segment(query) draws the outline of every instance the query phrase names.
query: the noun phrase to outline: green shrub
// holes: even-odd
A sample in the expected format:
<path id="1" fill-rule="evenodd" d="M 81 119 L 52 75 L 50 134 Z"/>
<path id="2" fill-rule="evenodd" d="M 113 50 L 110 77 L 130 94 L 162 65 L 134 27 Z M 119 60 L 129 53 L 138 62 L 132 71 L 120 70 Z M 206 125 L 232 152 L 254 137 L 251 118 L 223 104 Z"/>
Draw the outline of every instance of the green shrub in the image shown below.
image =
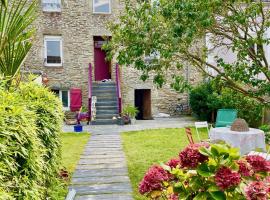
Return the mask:
<path id="1" fill-rule="evenodd" d="M 238 110 L 238 117 L 241 118 L 245 119 L 249 125 L 253 127 L 257 127 L 260 125 L 262 118 L 262 107 L 259 103 L 254 100 L 247 97 L 241 94 L 236 92 L 229 89 L 223 89 L 222 91 L 222 95 L 220 95 L 220 99 L 222 106 L 222 108 L 233 108 Z"/>
<path id="2" fill-rule="evenodd" d="M 200 85 L 196 87 L 191 91 L 190 96 L 190 103 L 193 113 L 197 116 L 199 120 L 213 121 L 213 114 L 219 109 L 223 108 L 234 109 L 238 109 L 238 117 L 245 119 L 250 126 L 254 127 L 258 127 L 261 121 L 262 117 L 262 106 L 257 102 L 241 94 L 226 88 L 221 89 L 217 89 L 212 82 L 208 82 Z"/>
<path id="3" fill-rule="evenodd" d="M 0 90 L 0 196 L 6 199 L 21 199 L 25 200 L 36 199 L 38 200 L 43 198 L 45 189 L 42 184 L 43 174 L 42 169 L 45 163 L 42 158 L 44 148 L 41 141 L 37 136 L 36 120 L 37 120 L 35 113 L 29 110 L 22 104 L 21 99 L 17 98 L 16 94 Z"/>
<path id="4" fill-rule="evenodd" d="M 45 88 L 34 83 L 22 83 L 18 88 L 7 91 L 0 88 L 0 178 L 0 196 L 6 196 L 5 199 L 21 199 L 26 200 L 31 199 L 58 199 L 54 197 L 55 193 L 54 189 L 58 181 L 58 173 L 61 156 L 60 147 L 60 132 L 62 127 L 63 115 L 61 101 Z"/>
<path id="5" fill-rule="evenodd" d="M 270 125 L 266 124 L 262 125 L 258 128 L 263 131 L 264 131 L 265 135 L 265 140 L 268 145 L 270 142 Z"/>
<path id="6" fill-rule="evenodd" d="M 55 95 L 42 86 L 39 86 L 34 83 L 28 83 L 26 84 L 21 84 L 19 89 L 19 93 L 22 99 L 26 104 L 29 110 L 34 111 L 37 117 L 36 123 L 38 135 L 43 144 L 45 148 L 45 154 L 43 158 L 45 163 L 43 171 L 45 175 L 45 185 L 47 189 L 47 192 L 50 192 L 56 180 L 59 167 L 61 159 L 60 144 L 60 133 L 62 128 L 63 116 L 62 105 L 59 99 L 55 97 Z M 46 194 L 49 196 L 51 194 Z"/>
<path id="7" fill-rule="evenodd" d="M 204 120 L 209 121 L 213 120 L 212 117 L 213 112 L 215 112 L 220 106 L 221 108 L 220 102 L 218 98 L 218 95 L 214 89 L 214 88 L 211 82 L 206 82 L 206 83 L 199 85 L 192 90 L 191 89 L 190 96 L 190 105 L 192 110 L 196 117 L 200 120 Z"/>

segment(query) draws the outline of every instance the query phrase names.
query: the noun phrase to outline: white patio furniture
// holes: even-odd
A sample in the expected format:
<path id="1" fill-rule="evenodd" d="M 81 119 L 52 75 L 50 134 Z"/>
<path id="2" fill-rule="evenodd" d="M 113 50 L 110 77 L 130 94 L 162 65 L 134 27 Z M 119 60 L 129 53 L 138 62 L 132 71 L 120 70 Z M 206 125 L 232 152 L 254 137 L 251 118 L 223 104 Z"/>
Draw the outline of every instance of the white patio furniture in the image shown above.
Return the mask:
<path id="1" fill-rule="evenodd" d="M 205 129 L 206 127 L 208 136 L 209 138 L 209 126 L 207 121 L 203 121 L 205 122 L 195 122 L 195 127 L 197 136 L 200 142 L 201 140 L 199 129 L 204 128 Z"/>
<path id="2" fill-rule="evenodd" d="M 260 152 L 254 151 L 250 151 L 252 152 L 248 153 L 248 155 L 258 155 L 264 158 L 269 161 L 270 160 L 270 156 L 269 153 Z"/>
<path id="3" fill-rule="evenodd" d="M 209 134 L 211 142 L 212 141 L 218 140 L 222 140 L 234 147 L 240 149 L 241 156 L 249 153 L 257 149 L 261 149 L 266 152 L 265 137 L 264 132 L 258 129 L 256 129 L 250 128 L 248 132 L 243 132 L 231 131 L 230 128 L 226 127 L 221 127 L 217 128 L 212 128 Z"/>

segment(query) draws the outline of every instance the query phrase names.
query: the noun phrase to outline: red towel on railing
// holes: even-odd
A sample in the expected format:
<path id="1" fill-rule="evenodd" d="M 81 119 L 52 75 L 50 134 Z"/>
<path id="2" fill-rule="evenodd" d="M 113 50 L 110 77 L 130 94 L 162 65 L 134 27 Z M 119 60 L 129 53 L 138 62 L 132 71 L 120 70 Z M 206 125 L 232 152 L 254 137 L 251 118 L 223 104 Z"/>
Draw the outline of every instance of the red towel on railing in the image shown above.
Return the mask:
<path id="1" fill-rule="evenodd" d="M 70 91 L 70 95 L 71 101 L 70 108 L 72 112 L 79 111 L 82 105 L 82 93 L 81 89 L 76 88 L 72 88 Z"/>

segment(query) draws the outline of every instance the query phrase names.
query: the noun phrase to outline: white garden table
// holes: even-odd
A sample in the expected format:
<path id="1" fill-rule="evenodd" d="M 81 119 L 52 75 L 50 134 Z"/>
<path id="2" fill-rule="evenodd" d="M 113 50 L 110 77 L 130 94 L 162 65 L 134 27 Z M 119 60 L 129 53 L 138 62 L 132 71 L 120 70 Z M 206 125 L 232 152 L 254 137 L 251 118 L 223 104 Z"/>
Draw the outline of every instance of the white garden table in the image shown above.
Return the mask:
<path id="1" fill-rule="evenodd" d="M 226 127 L 220 127 L 218 128 L 213 128 L 211 129 L 209 134 L 210 138 L 211 141 L 218 140 L 222 140 L 234 147 L 240 149 L 241 156 L 242 155 L 244 155 L 258 148 L 262 149 L 262 150 L 266 151 L 265 138 L 264 132 L 258 129 L 256 129 L 250 128 L 248 132 L 243 132 L 231 131 L 230 128 Z"/>

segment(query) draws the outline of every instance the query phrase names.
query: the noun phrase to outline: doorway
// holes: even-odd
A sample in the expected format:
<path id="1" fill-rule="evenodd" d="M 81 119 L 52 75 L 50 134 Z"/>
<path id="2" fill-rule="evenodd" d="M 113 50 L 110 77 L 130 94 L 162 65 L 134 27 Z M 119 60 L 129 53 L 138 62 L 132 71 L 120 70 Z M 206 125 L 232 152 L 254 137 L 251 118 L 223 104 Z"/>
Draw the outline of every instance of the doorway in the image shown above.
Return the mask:
<path id="1" fill-rule="evenodd" d="M 151 90 L 149 89 L 135 89 L 135 107 L 137 107 L 139 111 L 139 112 L 136 117 L 136 119 L 141 120 L 148 120 L 152 119 L 151 101 Z"/>
<path id="2" fill-rule="evenodd" d="M 102 48 L 102 45 L 108 41 L 105 40 L 99 36 L 94 36 L 94 58 L 95 76 L 95 81 L 101 81 L 105 79 L 111 79 L 111 64 L 110 62 L 106 60 L 106 50 L 105 52 Z"/>

